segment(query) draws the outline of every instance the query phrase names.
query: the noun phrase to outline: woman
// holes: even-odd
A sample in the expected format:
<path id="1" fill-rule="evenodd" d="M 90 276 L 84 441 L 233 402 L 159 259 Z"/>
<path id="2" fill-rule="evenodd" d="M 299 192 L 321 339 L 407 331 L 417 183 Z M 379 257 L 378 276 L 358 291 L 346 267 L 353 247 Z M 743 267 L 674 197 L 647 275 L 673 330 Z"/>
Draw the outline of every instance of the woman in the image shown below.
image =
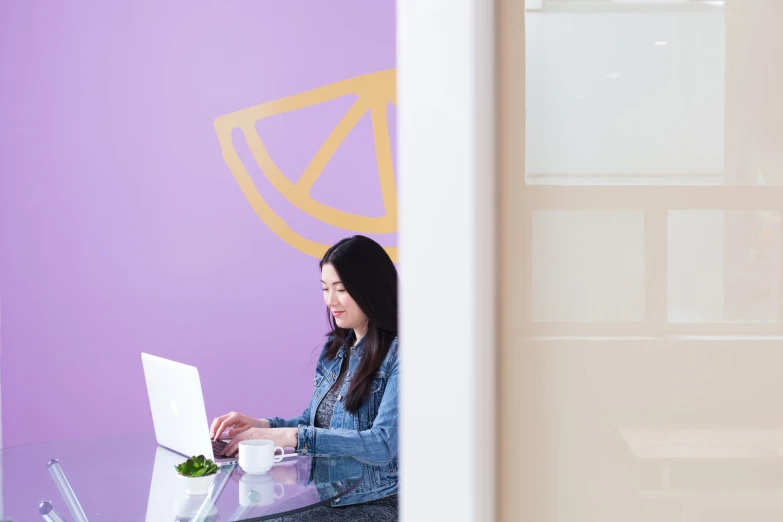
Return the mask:
<path id="1" fill-rule="evenodd" d="M 210 427 L 213 440 L 225 432 L 232 439 L 225 451 L 225 455 L 235 455 L 240 440 L 267 439 L 282 447 L 293 447 L 302 455 L 350 456 L 361 462 L 364 468 L 362 483 L 351 493 L 332 503 L 332 507 L 322 507 L 283 520 L 361 520 L 376 521 L 397 520 L 398 454 L 398 412 L 397 271 L 390 258 L 379 244 L 367 237 L 355 236 L 341 241 L 329 249 L 320 263 L 322 284 L 331 330 L 317 364 L 313 394 L 310 403 L 301 416 L 289 420 L 276 417 L 257 419 L 234 412 L 216 418 Z"/>

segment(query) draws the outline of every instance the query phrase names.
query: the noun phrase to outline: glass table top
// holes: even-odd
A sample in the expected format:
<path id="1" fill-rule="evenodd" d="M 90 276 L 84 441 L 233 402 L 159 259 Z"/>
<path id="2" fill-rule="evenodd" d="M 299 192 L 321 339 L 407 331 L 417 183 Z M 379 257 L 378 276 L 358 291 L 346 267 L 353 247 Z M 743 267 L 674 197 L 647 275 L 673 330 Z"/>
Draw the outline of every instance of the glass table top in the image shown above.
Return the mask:
<path id="1" fill-rule="evenodd" d="M 8 448 L 0 451 L 0 521 L 60 520 L 58 516 L 70 522 L 126 521 L 257 521 L 302 511 L 333 502 L 354 489 L 361 481 L 363 468 L 355 459 L 340 457 L 288 457 L 264 474 L 247 474 L 235 463 L 221 463 L 219 473 L 202 489 L 177 474 L 174 466 L 186 460 L 183 456 L 158 446 L 152 433 L 66 440 Z"/>

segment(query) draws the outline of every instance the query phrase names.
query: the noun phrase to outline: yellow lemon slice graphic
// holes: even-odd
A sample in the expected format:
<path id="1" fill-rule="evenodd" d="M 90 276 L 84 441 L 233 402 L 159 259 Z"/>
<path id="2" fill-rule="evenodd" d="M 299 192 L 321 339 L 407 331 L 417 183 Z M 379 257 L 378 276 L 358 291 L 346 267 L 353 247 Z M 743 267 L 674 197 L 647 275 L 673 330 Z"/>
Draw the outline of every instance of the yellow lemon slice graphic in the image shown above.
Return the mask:
<path id="1" fill-rule="evenodd" d="M 215 118 L 214 124 L 224 159 L 246 198 L 259 217 L 274 233 L 293 247 L 308 255 L 320 258 L 330 246 L 307 238 L 297 233 L 272 209 L 259 192 L 233 145 L 232 131 L 237 128 L 242 131 L 257 165 L 275 189 L 297 208 L 321 222 L 353 232 L 383 234 L 394 233 L 397 229 L 397 197 L 387 115 L 388 103 L 396 104 L 396 71 L 392 69 L 347 79 L 312 90 L 247 108 Z M 371 117 L 379 180 L 385 213 L 381 217 L 366 216 L 343 211 L 313 200 L 311 189 L 339 147 L 351 131 L 369 110 Z M 296 183 L 292 182 L 277 166 L 269 154 L 255 127 L 257 122 L 262 119 L 330 101 L 351 94 L 359 97 L 327 137 Z M 397 247 L 385 247 L 393 261 L 397 262 Z"/>

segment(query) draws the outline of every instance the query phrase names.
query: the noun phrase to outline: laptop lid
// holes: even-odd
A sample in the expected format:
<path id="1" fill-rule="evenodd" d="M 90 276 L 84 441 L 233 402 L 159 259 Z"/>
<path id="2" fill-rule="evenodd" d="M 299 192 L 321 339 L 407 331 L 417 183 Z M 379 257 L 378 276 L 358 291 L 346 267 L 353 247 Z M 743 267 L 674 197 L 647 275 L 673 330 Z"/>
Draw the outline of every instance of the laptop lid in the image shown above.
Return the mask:
<path id="1" fill-rule="evenodd" d="M 203 455 L 208 458 L 213 459 L 212 443 L 209 434 L 209 428 L 198 370 L 194 367 L 148 354 L 142 353 L 142 360 L 155 433 L 158 444 L 185 456 Z"/>

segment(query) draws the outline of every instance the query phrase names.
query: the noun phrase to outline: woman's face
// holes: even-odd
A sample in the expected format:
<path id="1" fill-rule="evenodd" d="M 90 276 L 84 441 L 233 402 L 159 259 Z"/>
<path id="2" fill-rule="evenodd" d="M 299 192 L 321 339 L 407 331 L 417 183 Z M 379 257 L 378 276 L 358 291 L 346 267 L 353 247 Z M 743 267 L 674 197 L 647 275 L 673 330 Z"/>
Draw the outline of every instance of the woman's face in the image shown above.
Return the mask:
<path id="1" fill-rule="evenodd" d="M 342 328 L 359 330 L 356 333 L 363 335 L 368 319 L 364 313 L 348 293 L 343 285 L 337 272 L 331 264 L 325 264 L 322 268 L 322 285 L 325 303 L 329 308 L 333 315 L 338 326 Z"/>

